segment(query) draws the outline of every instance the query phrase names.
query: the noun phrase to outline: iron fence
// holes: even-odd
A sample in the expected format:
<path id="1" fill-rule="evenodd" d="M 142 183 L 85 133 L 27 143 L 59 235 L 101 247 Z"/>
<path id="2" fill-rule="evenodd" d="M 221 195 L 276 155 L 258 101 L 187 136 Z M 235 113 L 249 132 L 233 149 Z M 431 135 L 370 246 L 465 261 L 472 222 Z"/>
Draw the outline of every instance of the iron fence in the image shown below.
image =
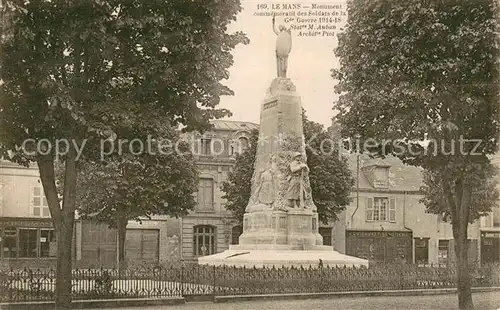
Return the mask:
<path id="1" fill-rule="evenodd" d="M 113 269 L 73 269 L 72 289 L 74 299 L 130 298 L 186 296 L 204 295 L 209 296 L 328 292 L 396 290 L 446 288 L 456 288 L 456 266 L 436 266 L 396 265 L 392 264 L 352 268 L 343 267 L 277 268 L 245 268 L 221 266 L 219 267 L 194 264 L 171 264 L 167 265 L 136 266 L 120 271 Z M 25 269 L 21 270 L 0 270 L 0 302 L 12 302 L 53 300 L 55 287 L 55 270 L 40 270 Z M 500 264 L 470 266 L 472 285 L 476 287 L 500 286 Z"/>

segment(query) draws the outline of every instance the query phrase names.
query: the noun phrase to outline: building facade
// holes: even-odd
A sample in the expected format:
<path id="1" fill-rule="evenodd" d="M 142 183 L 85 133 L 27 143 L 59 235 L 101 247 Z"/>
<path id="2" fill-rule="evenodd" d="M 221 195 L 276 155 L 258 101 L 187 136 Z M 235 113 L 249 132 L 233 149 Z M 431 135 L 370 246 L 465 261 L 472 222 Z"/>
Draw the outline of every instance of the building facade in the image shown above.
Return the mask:
<path id="1" fill-rule="evenodd" d="M 137 222 L 133 221 L 128 222 L 125 245 L 127 261 L 134 263 L 153 262 L 182 259 L 192 259 L 202 255 L 207 255 L 227 249 L 230 243 L 236 243 L 242 228 L 234 221 L 231 213 L 226 210 L 221 186 L 234 166 L 236 154 L 249 147 L 250 130 L 258 129 L 258 125 L 252 123 L 228 121 L 213 121 L 214 129 L 203 134 L 190 133 L 186 136 L 193 144 L 193 149 L 199 170 L 199 190 L 194 194 L 197 202 L 196 208 L 187 216 L 181 219 L 157 216 Z M 57 245 L 47 202 L 44 195 L 36 164 L 28 168 L 6 161 L 0 161 L 0 249 L 0 268 L 33 267 L 54 267 Z M 118 259 L 118 232 L 104 224 L 95 223 L 81 219 L 76 215 L 73 248 L 73 260 L 75 267 L 95 268 L 100 267 L 115 267 Z"/>
<path id="2" fill-rule="evenodd" d="M 237 243 L 238 238 L 242 231 L 241 227 L 233 218 L 231 213 L 225 209 L 225 202 L 223 198 L 222 183 L 228 180 L 229 174 L 232 170 L 235 163 L 235 158 L 238 153 L 243 151 L 250 146 L 250 139 L 251 131 L 259 128 L 257 124 L 245 122 L 227 121 L 217 120 L 212 122 L 214 129 L 201 135 L 195 134 L 194 141 L 201 141 L 195 155 L 199 170 L 199 185 L 198 190 L 195 194 L 197 204 L 193 212 L 179 220 L 179 229 L 181 233 L 181 242 L 180 246 L 181 258 L 188 260 L 201 256 L 214 254 L 226 250 L 230 244 Z"/>
<path id="3" fill-rule="evenodd" d="M 55 264 L 56 246 L 54 228 L 51 221 L 47 203 L 40 181 L 37 166 L 31 166 L 27 168 L 10 162 L 0 160 L 0 268 L 14 268 L 28 266 L 47 267 Z"/>
<path id="4" fill-rule="evenodd" d="M 489 215 L 485 217 L 481 218 L 480 222 L 481 246 L 481 262 L 496 262 L 500 261 L 500 198 L 497 203 L 497 204 Z M 492 156 L 491 161 L 496 167 L 500 168 L 500 152 L 499 152 Z M 497 185 L 498 190 L 500 191 L 500 181 Z M 497 177 L 500 179 L 500 176 Z"/>
<path id="5" fill-rule="evenodd" d="M 25 267 L 48 268 L 55 267 L 57 246 L 55 231 L 51 221 L 49 208 L 43 190 L 36 164 L 26 168 L 7 161 L 0 161 L 0 268 L 14 268 Z M 77 214 L 75 225 L 73 245 L 73 262 L 75 267 L 115 267 L 117 260 L 117 234 L 115 229 L 111 229 L 105 224 L 98 224 L 79 219 Z M 154 262 L 167 259 L 169 255 L 175 255 L 177 244 L 172 245 L 176 238 L 171 239 L 167 231 L 167 224 L 169 219 L 165 217 L 155 217 L 150 220 L 146 219 L 140 223 L 131 221 L 127 227 L 126 249 L 129 260 L 135 262 Z"/>
<path id="6" fill-rule="evenodd" d="M 375 262 L 399 262 L 423 264 L 446 264 L 455 262 L 454 240 L 451 224 L 438 215 L 425 212 L 426 208 L 420 201 L 422 196 L 419 190 L 422 183 L 421 168 L 404 165 L 397 158 L 387 157 L 383 160 L 373 159 L 362 155 L 350 157 L 350 165 L 356 180 L 356 186 L 352 193 L 352 202 L 340 216 L 340 221 L 335 224 L 334 233 L 335 239 L 334 246 L 339 252 L 368 259 Z M 499 230 L 493 226 L 498 225 L 498 210 L 494 209 L 488 217 L 484 217 L 470 225 L 468 229 L 469 249 L 469 261 L 500 261 L 496 235 L 490 236 Z"/>

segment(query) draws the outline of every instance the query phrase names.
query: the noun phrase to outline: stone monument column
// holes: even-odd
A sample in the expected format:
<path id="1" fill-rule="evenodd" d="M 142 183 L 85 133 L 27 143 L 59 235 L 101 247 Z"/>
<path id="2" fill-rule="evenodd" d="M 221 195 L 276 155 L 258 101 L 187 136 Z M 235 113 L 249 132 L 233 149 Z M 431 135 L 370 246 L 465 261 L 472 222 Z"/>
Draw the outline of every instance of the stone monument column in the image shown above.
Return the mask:
<path id="1" fill-rule="evenodd" d="M 262 267 L 338 265 L 350 266 L 369 265 L 367 260 L 341 254 L 335 251 L 329 246 L 323 246 L 323 238 L 318 232 L 318 213 L 313 201 L 309 179 L 309 168 L 306 163 L 305 141 L 303 133 L 301 100 L 291 79 L 287 78 L 288 56 L 291 50 L 291 31 L 280 25 L 280 31 L 275 31 L 278 35 L 276 48 L 277 76 L 271 83 L 261 107 L 259 140 L 257 150 L 251 187 L 251 196 L 245 211 L 242 236 L 239 236 L 239 245 L 230 245 L 229 250 L 213 255 L 198 258 L 199 264 Z"/>
<path id="2" fill-rule="evenodd" d="M 289 78 L 277 77 L 272 81 L 261 107 L 260 129 L 252 185 L 251 198 L 246 208 L 246 213 L 244 217 L 243 233 L 240 237 L 240 247 L 263 248 L 275 249 L 282 248 L 298 250 L 309 249 L 316 245 L 323 245 L 322 236 L 318 232 L 318 218 L 317 211 L 312 198 L 309 180 L 309 169 L 306 163 L 305 142 L 302 125 L 302 109 L 300 96 L 296 93 L 296 88 Z"/>

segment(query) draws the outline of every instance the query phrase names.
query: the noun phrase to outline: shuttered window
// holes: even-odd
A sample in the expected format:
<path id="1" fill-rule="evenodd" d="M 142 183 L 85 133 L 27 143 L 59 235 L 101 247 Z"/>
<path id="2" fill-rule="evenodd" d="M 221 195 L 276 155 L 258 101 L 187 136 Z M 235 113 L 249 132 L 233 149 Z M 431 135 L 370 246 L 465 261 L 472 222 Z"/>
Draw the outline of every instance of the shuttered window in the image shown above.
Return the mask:
<path id="1" fill-rule="evenodd" d="M 36 187 L 32 187 L 31 204 L 31 212 L 32 216 L 37 217 L 50 217 L 50 214 L 48 205 L 47 200 L 44 194 L 43 189 L 41 186 L 34 186 Z"/>
<path id="2" fill-rule="evenodd" d="M 199 180 L 199 185 L 197 194 L 198 208 L 201 210 L 211 210 L 213 209 L 214 197 L 214 183 L 213 179 L 207 178 L 203 178 Z"/>
<path id="3" fill-rule="evenodd" d="M 366 211 L 366 221 L 373 221 L 373 199 L 371 198 L 367 198 Z"/>
<path id="4" fill-rule="evenodd" d="M 394 198 L 392 199 L 390 199 L 389 210 L 389 222 L 396 222 L 396 202 Z"/>

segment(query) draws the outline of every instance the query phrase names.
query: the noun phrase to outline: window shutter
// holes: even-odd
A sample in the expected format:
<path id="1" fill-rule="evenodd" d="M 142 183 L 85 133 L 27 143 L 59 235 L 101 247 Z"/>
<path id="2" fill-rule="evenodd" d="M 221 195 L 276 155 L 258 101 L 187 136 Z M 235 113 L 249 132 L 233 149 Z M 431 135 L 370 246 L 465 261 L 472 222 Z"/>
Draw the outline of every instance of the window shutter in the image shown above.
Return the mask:
<path id="1" fill-rule="evenodd" d="M 206 208 L 210 208 L 210 182 L 207 178 L 204 183 L 204 207 Z"/>
<path id="2" fill-rule="evenodd" d="M 4 184 L 0 183 L 0 214 L 3 214 L 3 185 Z"/>
<path id="3" fill-rule="evenodd" d="M 198 207 L 202 207 L 203 203 L 203 179 L 199 179 L 198 188 L 197 187 L 197 192 L 195 192 L 196 197 L 197 201 Z"/>
<path id="4" fill-rule="evenodd" d="M 208 197 L 208 202 L 207 206 L 208 208 L 212 208 L 213 207 L 214 199 L 214 180 L 210 179 L 207 183 Z"/>
<path id="5" fill-rule="evenodd" d="M 46 198 L 45 193 L 46 192 L 42 191 L 43 193 L 42 198 L 43 196 L 42 203 L 42 216 L 45 217 L 50 217 L 50 210 L 48 204 L 48 202 Z"/>
<path id="6" fill-rule="evenodd" d="M 366 221 L 373 221 L 373 199 L 371 198 L 367 198 L 366 205 Z"/>
<path id="7" fill-rule="evenodd" d="M 391 198 L 390 200 L 389 207 L 389 222 L 396 222 L 396 200 L 395 198 Z"/>
<path id="8" fill-rule="evenodd" d="M 36 186 L 32 186 L 30 194 L 30 214 L 33 216 L 41 216 L 41 201 L 40 188 Z"/>

